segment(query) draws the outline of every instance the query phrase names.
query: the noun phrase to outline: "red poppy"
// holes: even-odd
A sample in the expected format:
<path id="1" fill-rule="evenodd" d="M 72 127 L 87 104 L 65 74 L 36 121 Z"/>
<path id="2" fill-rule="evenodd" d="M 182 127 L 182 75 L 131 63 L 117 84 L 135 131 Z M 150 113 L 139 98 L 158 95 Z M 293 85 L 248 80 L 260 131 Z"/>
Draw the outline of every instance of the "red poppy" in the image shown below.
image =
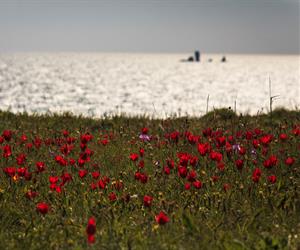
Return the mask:
<path id="1" fill-rule="evenodd" d="M 90 217 L 88 221 L 88 223 L 86 229 L 88 243 L 91 244 L 95 242 L 95 236 L 94 236 L 96 232 L 96 221 L 94 217 Z"/>
<path id="2" fill-rule="evenodd" d="M 187 175 L 187 171 L 188 173 L 187 168 L 188 167 L 183 166 L 179 166 L 178 169 L 178 173 L 181 178 L 185 178 Z"/>
<path id="3" fill-rule="evenodd" d="M 108 197 L 109 197 L 109 200 L 112 201 L 116 201 L 117 199 L 117 197 L 115 193 L 113 192 L 111 192 Z"/>
<path id="4" fill-rule="evenodd" d="M 167 166 L 165 166 L 164 169 L 164 173 L 167 175 L 171 174 L 170 173 L 170 168 Z"/>
<path id="5" fill-rule="evenodd" d="M 244 164 L 244 161 L 241 159 L 236 160 L 235 162 L 237 169 L 241 170 Z"/>
<path id="6" fill-rule="evenodd" d="M 35 198 L 38 194 L 37 192 L 30 190 L 26 192 L 25 196 L 29 199 L 31 200 Z"/>
<path id="7" fill-rule="evenodd" d="M 26 159 L 26 155 L 22 153 L 18 155 L 16 160 L 18 165 L 23 165 L 25 163 Z"/>
<path id="8" fill-rule="evenodd" d="M 161 211 L 158 215 L 155 216 L 155 218 L 156 222 L 160 225 L 163 225 L 167 223 L 168 221 L 169 223 L 169 219 L 168 217 L 165 213 Z"/>
<path id="9" fill-rule="evenodd" d="M 255 168 L 252 174 L 252 178 L 253 182 L 257 183 L 259 180 L 261 176 L 261 172 L 262 173 L 260 169 L 259 168 Z"/>
<path id="10" fill-rule="evenodd" d="M 3 148 L 3 157 L 6 158 L 10 157 L 12 154 L 11 148 L 10 145 L 5 145 Z"/>
<path id="11" fill-rule="evenodd" d="M 230 185 L 227 183 L 226 182 L 223 186 L 223 190 L 226 192 L 230 189 Z"/>
<path id="12" fill-rule="evenodd" d="M 147 127 L 143 127 L 145 128 L 141 128 L 143 129 L 141 130 L 142 134 L 148 134 L 149 130 Z"/>
<path id="13" fill-rule="evenodd" d="M 276 183 L 276 179 L 277 179 L 275 175 L 270 175 L 272 176 L 268 176 L 268 181 L 273 184 Z"/>
<path id="14" fill-rule="evenodd" d="M 49 209 L 49 205 L 47 203 L 43 202 L 39 203 L 36 205 L 36 207 L 37 211 L 42 214 L 44 215 L 48 213 Z"/>
<path id="15" fill-rule="evenodd" d="M 207 143 L 203 144 L 199 143 L 198 146 L 198 152 L 199 152 L 201 156 L 205 156 L 209 151 L 209 144 Z"/>
<path id="16" fill-rule="evenodd" d="M 144 206 L 146 207 L 150 207 L 152 203 L 153 197 L 146 195 L 145 195 L 143 199 Z"/>
<path id="17" fill-rule="evenodd" d="M 189 183 L 185 183 L 184 187 L 186 191 L 187 190 L 190 190 L 191 186 L 191 184 Z"/>
<path id="18" fill-rule="evenodd" d="M 36 166 L 38 172 L 42 172 L 45 171 L 46 167 L 44 162 L 38 162 L 37 161 Z"/>
<path id="19" fill-rule="evenodd" d="M 193 186 L 197 189 L 201 189 L 202 187 L 202 182 L 198 180 L 197 180 L 193 182 Z"/>
<path id="20" fill-rule="evenodd" d="M 137 162 L 138 156 L 139 158 L 138 154 L 132 153 L 130 155 L 130 159 L 135 162 L 136 160 Z"/>
<path id="21" fill-rule="evenodd" d="M 281 133 L 279 136 L 280 140 L 282 141 L 286 141 L 288 139 L 288 135 L 284 133 Z"/>
<path id="22" fill-rule="evenodd" d="M 87 175 L 88 171 L 84 169 L 80 169 L 78 172 L 78 174 L 81 179 L 85 177 Z"/>
<path id="23" fill-rule="evenodd" d="M 218 152 L 212 151 L 210 154 L 210 158 L 215 161 L 218 162 L 222 161 L 223 156 L 222 155 L 222 154 Z"/>
<path id="24" fill-rule="evenodd" d="M 12 131 L 10 130 L 4 130 L 2 134 L 2 136 L 6 141 L 10 141 L 12 137 Z"/>
<path id="25" fill-rule="evenodd" d="M 260 138 L 261 143 L 265 146 L 268 146 L 271 142 L 273 138 L 273 136 L 268 134 L 269 135 L 266 135 Z"/>
<path id="26" fill-rule="evenodd" d="M 294 164 L 295 160 L 293 157 L 289 157 L 285 160 L 285 164 L 288 166 L 292 166 Z"/>

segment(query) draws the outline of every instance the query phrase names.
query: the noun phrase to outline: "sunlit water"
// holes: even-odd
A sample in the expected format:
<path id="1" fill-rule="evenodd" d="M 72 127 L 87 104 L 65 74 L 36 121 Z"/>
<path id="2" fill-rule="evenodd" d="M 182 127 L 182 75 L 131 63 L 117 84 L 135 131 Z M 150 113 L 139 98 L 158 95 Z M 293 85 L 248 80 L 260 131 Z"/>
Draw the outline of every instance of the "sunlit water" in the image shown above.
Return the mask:
<path id="1" fill-rule="evenodd" d="M 22 54 L 0 54 L 0 109 L 16 112 L 24 111 L 41 113 L 70 111 L 76 114 L 82 114 L 88 116 L 98 116 L 125 113 L 129 115 L 146 115 L 164 118 L 173 114 L 182 115 L 200 115 L 205 113 L 208 105 L 208 110 L 220 107 L 231 107 L 239 112 L 255 114 L 259 112 L 267 112 L 269 105 L 269 77 L 272 85 L 271 96 L 279 95 L 272 106 L 293 109 L 300 107 L 300 80 L 299 56 L 251 55 L 227 55 L 227 63 L 220 63 L 221 55 L 203 55 L 201 63 L 184 63 L 179 61 L 189 55 L 175 54 L 139 54 L 55 53 L 51 54 L 26 53 Z M 212 58 L 212 62 L 207 61 Z"/>

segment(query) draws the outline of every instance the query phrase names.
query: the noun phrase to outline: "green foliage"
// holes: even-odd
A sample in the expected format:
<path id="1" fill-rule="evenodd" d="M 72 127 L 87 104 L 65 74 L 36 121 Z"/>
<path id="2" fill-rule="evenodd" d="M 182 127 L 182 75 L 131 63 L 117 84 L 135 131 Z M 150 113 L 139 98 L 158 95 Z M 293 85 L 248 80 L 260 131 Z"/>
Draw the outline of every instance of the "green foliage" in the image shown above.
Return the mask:
<path id="1" fill-rule="evenodd" d="M 211 112 L 200 118 L 188 117 L 161 120 L 144 117 L 130 117 L 120 116 L 97 119 L 73 115 L 69 113 L 40 115 L 16 114 L 0 111 L 0 133 L 7 129 L 13 130 L 13 138 L 9 143 L 13 149 L 13 156 L 7 159 L 3 159 L 1 150 L 0 169 L 0 233 L 1 249 L 172 249 L 300 249 L 300 184 L 299 137 L 292 136 L 291 131 L 294 126 L 300 123 L 300 111 L 273 110 L 273 124 L 270 124 L 269 115 L 239 116 L 229 109 L 220 109 Z M 241 172 L 236 169 L 234 162 L 240 155 L 229 156 L 224 153 L 225 172 L 221 172 L 216 168 L 216 164 L 199 155 L 197 147 L 188 142 L 184 136 L 185 131 L 202 137 L 202 130 L 210 126 L 214 131 L 221 130 L 228 136 L 240 131 L 252 130 L 259 127 L 267 134 L 274 133 L 274 139 L 269 147 L 269 154 L 276 154 L 280 160 L 276 168 L 264 170 L 262 180 L 256 184 L 252 183 L 251 175 L 254 168 L 249 151 L 244 157 L 245 165 Z M 69 130 L 71 136 L 77 138 L 74 148 L 68 156 L 77 160 L 81 151 L 79 144 L 79 136 L 87 132 L 91 133 L 94 137 L 88 147 L 95 152 L 85 167 L 89 173 L 83 180 L 78 175 L 78 167 L 70 166 L 59 166 L 54 160 L 52 154 L 60 154 L 60 145 L 54 144 L 47 146 L 43 143 L 39 149 L 33 147 L 32 152 L 17 144 L 21 135 L 26 134 L 30 143 L 37 137 L 44 139 L 61 139 L 63 129 Z M 179 152 L 187 152 L 200 158 L 196 167 L 197 177 L 204 184 L 201 189 L 184 190 L 184 185 L 187 181 L 179 178 L 176 170 Z M 3 168 L 16 165 L 16 156 L 20 153 L 27 153 L 26 166 L 31 172 L 35 172 L 35 162 L 44 161 L 47 167 L 45 172 L 34 175 L 32 181 L 26 181 L 21 178 L 15 181 L 4 175 Z M 137 153 L 140 148 L 145 148 L 145 166 L 143 170 L 150 177 L 146 185 L 133 179 L 137 168 L 129 159 L 129 153 Z M 90 184 L 94 181 L 90 173 L 98 169 L 102 176 L 109 176 L 112 183 L 121 179 L 125 188 L 121 190 L 114 189 L 111 183 L 107 189 L 91 191 Z M 49 189 L 49 175 L 60 175 L 65 172 L 72 173 L 72 181 L 64 186 L 61 194 Z M 86 225 L 90 216 L 95 216 L 97 223 L 96 240 L 94 245 L 88 245 L 86 238 Z M 51 205 L 51 210 L 44 216 L 36 212 L 36 203 L 44 201 Z M 162 172 L 168 157 L 176 161 L 175 168 L 168 177 Z M 154 218 L 161 211 L 165 211 L 171 221 L 159 227 Z M 142 127 L 149 127 L 149 134 L 155 137 L 149 142 L 143 142 L 138 138 Z M 175 131 L 180 131 L 180 139 L 178 143 L 166 140 L 164 136 Z M 154 199 L 151 208 L 143 206 L 143 195 L 151 195 Z M 278 135 L 284 132 L 289 134 L 289 142 L 282 144 L 278 143 Z M 288 167 L 283 163 L 287 155 L 295 157 L 296 161 L 293 166 Z M 26 199 L 25 194 L 29 190 L 38 191 L 38 196 L 32 200 Z M 258 166 L 263 169 L 263 162 L 266 158 L 259 148 Z M 266 179 L 269 174 L 275 174 L 278 181 L 274 184 L 267 183 Z M 102 139 L 110 134 L 114 135 L 106 146 L 101 144 Z M 118 198 L 114 203 L 107 198 L 111 191 L 115 192 Z M 229 191 L 224 191 L 223 186 L 226 182 L 231 185 Z M 212 175 L 218 175 L 221 179 L 216 182 L 212 181 Z M 94 169 L 93 164 L 97 164 L 98 168 Z M 130 201 L 125 201 L 128 194 Z"/>

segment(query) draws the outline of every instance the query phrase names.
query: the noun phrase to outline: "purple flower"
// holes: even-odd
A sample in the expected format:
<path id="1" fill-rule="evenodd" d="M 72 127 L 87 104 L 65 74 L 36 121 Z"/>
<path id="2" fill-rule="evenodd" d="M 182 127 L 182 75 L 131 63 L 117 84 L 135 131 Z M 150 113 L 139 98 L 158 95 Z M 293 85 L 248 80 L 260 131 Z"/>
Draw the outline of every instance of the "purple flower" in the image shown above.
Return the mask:
<path id="1" fill-rule="evenodd" d="M 233 150 L 235 151 L 239 151 L 240 149 L 240 145 L 239 144 L 236 144 L 232 145 Z"/>
<path id="2" fill-rule="evenodd" d="M 150 141 L 151 139 L 149 135 L 145 134 L 140 134 L 139 137 L 142 141 L 147 142 L 145 141 Z"/>

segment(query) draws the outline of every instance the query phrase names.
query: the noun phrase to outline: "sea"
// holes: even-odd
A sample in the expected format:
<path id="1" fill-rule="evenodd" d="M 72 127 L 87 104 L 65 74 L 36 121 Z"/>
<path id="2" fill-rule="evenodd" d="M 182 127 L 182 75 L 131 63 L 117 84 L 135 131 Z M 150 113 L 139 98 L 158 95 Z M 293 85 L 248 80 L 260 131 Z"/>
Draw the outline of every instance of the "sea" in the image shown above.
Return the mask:
<path id="1" fill-rule="evenodd" d="M 76 115 L 98 117 L 119 115 L 136 116 L 146 116 L 154 118 L 165 118 L 177 116 L 199 116 L 218 108 L 230 108 L 239 113 L 252 115 L 269 112 L 271 96 L 273 101 L 273 108 L 284 108 L 294 110 L 300 108 L 300 55 L 290 55 L 202 54 L 199 62 L 184 62 L 188 55 L 184 54 L 98 53 L 2 53 L 0 57 L 0 110 L 7 110 L 15 113 L 24 112 L 41 114 L 71 112 Z M 222 56 L 226 56 L 226 62 L 221 62 Z"/>

